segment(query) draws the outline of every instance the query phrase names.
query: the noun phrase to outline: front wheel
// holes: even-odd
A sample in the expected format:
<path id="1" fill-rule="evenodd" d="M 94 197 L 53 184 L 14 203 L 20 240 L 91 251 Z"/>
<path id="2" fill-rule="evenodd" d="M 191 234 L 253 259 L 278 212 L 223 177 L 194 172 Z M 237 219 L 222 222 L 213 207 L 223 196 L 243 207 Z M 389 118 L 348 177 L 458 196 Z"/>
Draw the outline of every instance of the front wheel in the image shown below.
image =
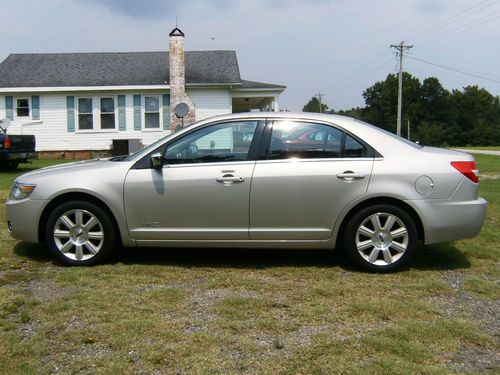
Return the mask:
<path id="1" fill-rule="evenodd" d="M 412 217 L 402 209 L 396 206 L 381 204 L 362 209 L 350 218 L 345 227 L 344 236 L 344 245 L 348 256 L 358 266 L 368 271 L 389 272 L 400 268 L 408 262 L 414 254 L 417 243 L 417 231 L 415 223 Z"/>
<path id="2" fill-rule="evenodd" d="M 112 221 L 107 213 L 96 205 L 92 203 L 84 201 L 71 201 L 62 204 L 53 211 L 48 218 L 45 232 L 47 244 L 52 253 L 66 265 L 94 265 L 101 262 L 111 254 L 115 245 L 115 229 Z"/>

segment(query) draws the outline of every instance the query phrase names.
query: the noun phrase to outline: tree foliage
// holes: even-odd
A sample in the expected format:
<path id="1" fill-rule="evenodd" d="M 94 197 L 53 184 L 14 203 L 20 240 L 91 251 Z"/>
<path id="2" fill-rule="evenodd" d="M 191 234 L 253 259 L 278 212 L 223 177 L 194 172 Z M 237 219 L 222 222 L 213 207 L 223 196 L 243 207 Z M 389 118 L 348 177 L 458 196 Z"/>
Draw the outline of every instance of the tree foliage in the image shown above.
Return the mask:
<path id="1" fill-rule="evenodd" d="M 324 113 L 328 111 L 328 107 L 325 103 L 321 103 L 321 105 L 322 111 L 320 111 L 320 103 L 317 97 L 313 96 L 309 101 L 303 108 L 304 113 L 305 112 L 315 112 L 320 113 L 318 112 L 323 112 Z"/>
<path id="2" fill-rule="evenodd" d="M 447 91 L 436 77 L 425 78 L 422 82 L 417 78 L 407 73 L 403 73 L 403 118 L 402 135 L 407 137 L 407 124 L 410 120 L 410 131 L 411 139 L 419 141 L 425 145 L 448 146 L 479 146 L 500 145 L 500 101 L 498 96 L 494 96 L 486 90 L 475 85 L 466 87 L 461 90 Z M 336 113 L 360 119 L 387 130 L 395 132 L 396 128 L 398 85 L 398 76 L 390 73 L 384 81 L 377 82 L 363 92 L 366 106 L 354 108 L 350 110 L 341 110 Z"/>

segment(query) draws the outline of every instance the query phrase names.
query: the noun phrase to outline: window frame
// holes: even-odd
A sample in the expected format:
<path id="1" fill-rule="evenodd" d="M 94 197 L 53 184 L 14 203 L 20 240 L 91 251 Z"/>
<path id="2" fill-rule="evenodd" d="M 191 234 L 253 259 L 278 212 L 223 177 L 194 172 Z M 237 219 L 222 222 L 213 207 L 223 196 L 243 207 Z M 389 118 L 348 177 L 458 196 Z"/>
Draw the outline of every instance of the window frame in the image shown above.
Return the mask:
<path id="1" fill-rule="evenodd" d="M 16 120 L 17 119 L 21 119 L 19 120 L 27 119 L 31 119 L 32 117 L 32 106 L 31 99 L 30 97 L 26 97 L 22 96 L 20 97 L 16 97 L 14 98 L 15 102 L 15 109 L 14 111 Z M 19 116 L 18 113 L 18 108 L 27 108 L 25 107 L 18 107 L 18 101 L 20 100 L 27 100 L 28 104 L 28 115 L 26 116 Z"/>
<path id="2" fill-rule="evenodd" d="M 154 132 L 163 131 L 163 109 L 162 111 L 163 105 L 163 100 L 161 94 L 141 94 L 142 120 L 142 131 L 150 132 Z M 158 99 L 159 107 L 157 112 L 146 111 L 146 97 L 155 97 Z M 152 114 L 158 113 L 159 126 L 154 128 L 150 128 L 146 127 L 146 114 Z"/>
<path id="3" fill-rule="evenodd" d="M 117 130 L 117 97 L 112 95 L 108 95 L 110 96 L 100 96 L 98 97 L 99 101 L 99 108 L 98 106 L 99 114 L 98 113 L 99 120 L 99 130 L 104 131 L 112 131 L 112 132 Z M 114 123 L 114 127 L 112 128 L 102 128 L 102 115 L 108 115 L 113 114 Z M 102 109 L 102 104 L 101 100 L 103 99 L 112 99 L 113 101 L 113 112 L 103 112 Z"/>
<path id="4" fill-rule="evenodd" d="M 304 161 L 333 160 L 356 160 L 371 159 L 382 156 L 374 148 L 354 134 L 334 124 L 315 120 L 295 118 L 274 118 L 269 120 L 268 119 L 263 135 L 263 139 L 262 139 L 258 154 L 258 160 L 263 160 L 273 162 L 286 162 L 291 160 L 295 161 L 299 160 Z M 273 159 L 269 158 L 269 152 L 272 135 L 272 131 L 274 123 L 281 122 L 283 121 L 296 122 L 314 124 L 326 126 L 336 129 L 342 133 L 340 156 L 335 158 L 315 158 Z M 346 135 L 348 135 L 366 148 L 366 156 L 360 157 L 343 157 Z"/>
<path id="5" fill-rule="evenodd" d="M 104 93 L 103 95 L 87 95 L 75 96 L 75 133 L 116 133 L 119 131 L 118 126 L 118 108 L 117 101 L 118 103 L 117 95 L 108 95 Z M 85 114 L 92 114 L 92 129 L 80 129 L 79 108 L 79 99 L 90 99 L 92 102 L 92 113 L 82 113 Z M 101 114 L 111 114 L 111 112 L 101 112 L 101 99 L 107 99 L 112 97 L 114 104 L 114 128 L 102 128 Z"/>
<path id="6" fill-rule="evenodd" d="M 238 121 L 231 121 L 216 123 L 209 126 L 200 128 L 193 132 L 170 143 L 165 149 L 163 154 L 165 163 L 171 166 L 184 165 L 199 165 L 235 163 L 240 163 L 249 161 L 253 140 L 255 136 L 259 122 L 255 120 L 250 120 L 242 119 Z M 189 150 L 193 144 L 197 151 L 200 150 L 202 154 L 197 157 L 177 162 L 168 162 L 170 159 L 166 159 L 166 154 L 170 147 L 178 145 L 182 146 L 191 135 L 198 135 L 189 140 Z M 238 152 L 234 140 L 234 136 L 238 126 L 244 125 L 242 124 L 251 122 L 254 127 L 252 138 L 243 152 Z M 226 147 L 218 148 L 203 148 L 198 142 L 206 137 L 212 138 L 214 134 L 221 131 L 229 132 L 230 150 L 228 152 Z M 229 158 L 235 158 L 241 154 L 245 155 L 240 159 L 226 159 Z M 212 155 L 214 160 L 206 161 L 203 159 L 210 158 Z M 211 139 L 210 143 L 215 142 Z M 181 149 L 177 152 L 183 152 Z M 219 128 L 217 129 L 209 129 L 211 128 Z M 223 143 L 228 139 L 224 139 Z M 216 158 L 224 158 L 220 160 Z M 178 159 L 171 159 L 176 161 Z"/>
<path id="7" fill-rule="evenodd" d="M 153 169 L 151 158 L 152 155 L 157 153 L 164 154 L 166 149 L 172 144 L 197 131 L 205 128 L 211 126 L 226 123 L 230 123 L 246 121 L 256 121 L 257 124 L 255 132 L 249 148 L 246 161 L 228 161 L 208 163 L 197 163 L 175 164 L 165 164 L 164 167 L 175 168 L 184 167 L 203 166 L 227 164 L 238 164 L 258 161 L 258 156 L 262 142 L 264 130 L 268 120 L 261 118 L 250 118 L 230 119 L 223 121 L 218 121 L 210 122 L 186 132 L 180 136 L 168 140 L 152 150 L 135 163 L 132 169 Z"/>
<path id="8" fill-rule="evenodd" d="M 76 127 L 76 131 L 80 133 L 87 133 L 96 132 L 96 128 L 94 98 L 93 96 L 78 96 L 75 101 Z M 81 114 L 88 115 L 92 115 L 92 128 L 90 129 L 81 129 L 80 126 L 80 116 L 79 103 L 80 99 L 90 99 L 91 101 L 91 112 L 85 112 Z"/>

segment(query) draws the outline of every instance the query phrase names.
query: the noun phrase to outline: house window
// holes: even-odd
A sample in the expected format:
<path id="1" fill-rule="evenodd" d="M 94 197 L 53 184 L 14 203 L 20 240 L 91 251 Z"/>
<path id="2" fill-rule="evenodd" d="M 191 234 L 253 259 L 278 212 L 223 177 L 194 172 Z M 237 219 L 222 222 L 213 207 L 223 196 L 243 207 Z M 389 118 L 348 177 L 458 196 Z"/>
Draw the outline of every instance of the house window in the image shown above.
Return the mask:
<path id="1" fill-rule="evenodd" d="M 92 98 L 78 98 L 78 130 L 93 130 L 93 109 Z"/>
<path id="2" fill-rule="evenodd" d="M 115 124 L 115 105 L 114 98 L 109 97 L 107 98 L 100 98 L 100 119 L 101 129 L 115 129 L 116 125 Z"/>
<path id="3" fill-rule="evenodd" d="M 144 99 L 145 124 L 145 129 L 156 129 L 160 128 L 160 100 L 159 96 L 145 96 Z"/>
<path id="4" fill-rule="evenodd" d="M 29 99 L 25 98 L 18 98 L 17 101 L 17 107 L 16 105 L 17 113 L 17 117 L 28 117 L 30 116 Z"/>

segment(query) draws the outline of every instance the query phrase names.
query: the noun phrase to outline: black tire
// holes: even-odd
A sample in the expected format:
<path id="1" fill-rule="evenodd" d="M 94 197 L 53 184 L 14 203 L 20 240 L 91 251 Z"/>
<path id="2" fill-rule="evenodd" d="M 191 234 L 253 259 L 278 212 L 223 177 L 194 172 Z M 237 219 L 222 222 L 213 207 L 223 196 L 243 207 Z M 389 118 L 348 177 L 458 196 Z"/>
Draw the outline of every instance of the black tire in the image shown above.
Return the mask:
<path id="1" fill-rule="evenodd" d="M 108 259 L 118 244 L 116 243 L 116 231 L 111 218 L 107 212 L 93 203 L 76 200 L 63 203 L 55 208 L 49 216 L 46 224 L 45 233 L 46 242 L 49 249 L 63 264 L 73 266 L 89 266 L 101 263 Z"/>
<path id="2" fill-rule="evenodd" d="M 345 227 L 343 240 L 345 253 L 359 268 L 371 272 L 389 272 L 397 270 L 407 264 L 414 254 L 417 246 L 418 234 L 414 220 L 409 214 L 400 208 L 392 205 L 381 204 L 363 208 L 350 217 Z"/>

